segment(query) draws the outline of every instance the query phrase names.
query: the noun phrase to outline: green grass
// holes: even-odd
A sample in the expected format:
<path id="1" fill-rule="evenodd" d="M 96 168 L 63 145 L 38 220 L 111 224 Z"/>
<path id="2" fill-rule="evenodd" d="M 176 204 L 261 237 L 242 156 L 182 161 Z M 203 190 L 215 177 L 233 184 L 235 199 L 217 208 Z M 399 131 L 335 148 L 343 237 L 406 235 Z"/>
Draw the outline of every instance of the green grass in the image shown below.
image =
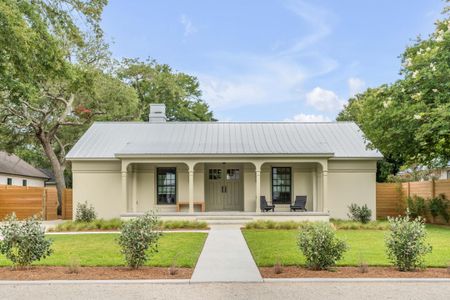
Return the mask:
<path id="1" fill-rule="evenodd" d="M 389 223 L 386 221 L 372 221 L 366 224 L 354 221 L 332 219 L 330 221 L 336 229 L 349 230 L 354 230 L 358 229 L 365 230 L 387 230 L 389 227 Z M 302 228 L 310 222 L 302 222 L 286 221 L 280 222 L 276 222 L 269 220 L 259 220 L 257 221 L 249 222 L 245 224 L 245 229 L 283 229 L 287 230 L 298 229 Z"/>
<path id="2" fill-rule="evenodd" d="M 243 233 L 249 247 L 258 266 L 272 266 L 279 261 L 281 263 L 286 266 L 294 265 L 299 266 L 305 266 L 305 259 L 299 250 L 297 244 L 298 230 L 250 230 L 244 229 Z M 336 265 L 343 266 L 357 266 L 362 259 L 371 266 L 387 266 L 391 265 L 385 253 L 384 238 L 388 231 L 380 230 L 338 230 L 337 234 L 339 238 L 343 239 L 348 243 L 349 249 L 345 254 L 342 260 L 338 261 Z M 428 267 L 447 267 L 450 262 L 450 227 L 430 225 L 427 225 L 428 236 L 427 240 L 432 245 L 433 249 L 432 253 L 427 255 L 425 262 Z"/>
<path id="3" fill-rule="evenodd" d="M 49 231 L 54 232 L 84 231 L 111 231 L 120 229 L 124 222 L 125 221 L 120 220 L 119 218 L 106 220 L 102 219 L 98 219 L 91 222 L 83 222 L 67 221 L 63 223 L 59 224 L 55 227 L 50 229 Z M 164 230 L 181 229 L 208 229 L 208 226 L 206 222 L 192 221 L 173 221 L 167 220 L 169 221 L 160 221 L 159 223 L 160 229 Z"/>
<path id="4" fill-rule="evenodd" d="M 35 265 L 58 266 L 68 266 L 75 260 L 79 261 L 81 266 L 124 266 L 125 262 L 116 240 L 119 234 L 93 234 L 63 235 L 48 235 L 54 242 L 52 248 L 54 252 L 51 256 L 33 264 Z M 202 249 L 207 236 L 207 233 L 166 233 L 160 238 L 159 245 L 159 251 L 147 262 L 146 266 L 165 267 L 171 266 L 175 258 L 176 266 L 181 267 L 194 267 Z M 2 255 L 0 255 L 0 266 L 8 266 L 12 264 Z"/>

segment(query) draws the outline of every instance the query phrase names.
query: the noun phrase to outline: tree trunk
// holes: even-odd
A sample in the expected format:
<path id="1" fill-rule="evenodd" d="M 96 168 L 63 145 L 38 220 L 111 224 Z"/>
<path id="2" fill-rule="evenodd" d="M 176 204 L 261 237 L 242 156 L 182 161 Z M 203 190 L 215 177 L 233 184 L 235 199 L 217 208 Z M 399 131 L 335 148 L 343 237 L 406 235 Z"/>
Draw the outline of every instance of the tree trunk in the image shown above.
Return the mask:
<path id="1" fill-rule="evenodd" d="M 63 209 L 62 208 L 62 200 L 63 192 L 66 187 L 65 179 L 64 175 L 65 165 L 60 163 L 59 159 L 55 153 L 50 141 L 48 137 L 45 133 L 41 133 L 37 135 L 37 136 L 43 147 L 45 153 L 51 164 L 52 168 L 55 178 L 56 185 L 58 198 L 58 204 L 59 210 Z"/>

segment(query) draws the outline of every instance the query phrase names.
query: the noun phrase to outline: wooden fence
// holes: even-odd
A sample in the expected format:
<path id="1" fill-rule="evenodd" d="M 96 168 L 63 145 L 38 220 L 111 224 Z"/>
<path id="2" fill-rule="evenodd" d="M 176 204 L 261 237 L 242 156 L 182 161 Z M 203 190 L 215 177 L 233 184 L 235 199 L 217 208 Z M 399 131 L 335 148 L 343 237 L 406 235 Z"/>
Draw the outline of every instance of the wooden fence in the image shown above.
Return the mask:
<path id="1" fill-rule="evenodd" d="M 377 218 L 382 219 L 391 216 L 397 216 L 405 213 L 406 206 L 406 198 L 414 196 L 414 195 L 422 197 L 426 199 L 426 201 L 441 194 L 445 195 L 447 199 L 450 199 L 450 180 L 437 180 L 435 181 L 407 182 L 403 183 L 377 183 L 376 192 L 376 208 Z M 435 220 L 439 224 L 444 222 L 440 217 Z M 431 216 L 427 216 L 427 220 L 432 220 Z"/>
<path id="2" fill-rule="evenodd" d="M 57 212 L 58 204 L 58 200 L 56 188 L 52 187 L 42 188 L 44 187 L 31 187 L 9 186 L 0 186 L 0 219 L 2 219 L 13 212 L 14 212 L 19 219 L 24 219 L 36 215 L 41 215 L 46 220 L 55 220 L 59 218 L 67 219 L 71 219 L 72 215 L 72 190 L 69 189 L 65 190 L 63 195 L 62 216 L 58 216 Z"/>

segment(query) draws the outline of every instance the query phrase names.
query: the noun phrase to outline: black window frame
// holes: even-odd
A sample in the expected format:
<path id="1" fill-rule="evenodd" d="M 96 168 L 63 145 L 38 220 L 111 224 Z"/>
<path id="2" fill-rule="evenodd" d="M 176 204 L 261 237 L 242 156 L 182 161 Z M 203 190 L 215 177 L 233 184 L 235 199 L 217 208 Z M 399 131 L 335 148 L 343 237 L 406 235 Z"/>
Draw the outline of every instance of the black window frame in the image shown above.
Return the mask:
<path id="1" fill-rule="evenodd" d="M 156 201 L 157 205 L 176 205 L 177 201 L 177 171 L 176 167 L 160 167 L 156 168 Z M 169 184 L 167 184 L 161 183 L 160 179 L 160 175 L 162 175 L 167 174 L 170 170 L 175 176 L 173 180 L 173 183 Z M 160 193 L 160 189 L 166 188 L 170 188 L 171 187 L 175 188 L 174 189 L 173 197 L 174 196 L 173 202 L 168 202 L 167 199 L 167 195 L 171 195 L 172 194 L 164 193 Z M 171 179 L 168 180 L 172 181 Z"/>
<path id="2" fill-rule="evenodd" d="M 27 179 L 23 179 L 22 182 L 22 186 L 25 187 L 29 184 L 28 183 Z"/>
<path id="3" fill-rule="evenodd" d="M 276 167 L 272 167 L 271 174 L 271 182 L 272 200 L 273 204 L 291 204 L 292 202 L 292 168 L 290 167 L 278 167 L 274 166 Z M 279 170 L 280 169 L 289 170 L 289 172 L 281 175 L 288 175 L 288 178 L 285 178 L 285 180 L 289 180 L 289 184 L 286 184 L 282 182 L 283 178 L 275 178 L 274 173 L 275 169 Z M 275 191 L 274 187 L 278 187 L 282 189 L 288 187 L 289 189 L 289 196 L 287 197 L 282 197 L 285 199 L 280 199 L 280 197 L 276 197 L 275 195 Z M 280 193 L 284 191 L 276 191 Z M 286 193 L 288 192 L 283 192 Z"/>
<path id="4" fill-rule="evenodd" d="M 12 185 L 12 178 L 7 178 L 7 185 Z"/>

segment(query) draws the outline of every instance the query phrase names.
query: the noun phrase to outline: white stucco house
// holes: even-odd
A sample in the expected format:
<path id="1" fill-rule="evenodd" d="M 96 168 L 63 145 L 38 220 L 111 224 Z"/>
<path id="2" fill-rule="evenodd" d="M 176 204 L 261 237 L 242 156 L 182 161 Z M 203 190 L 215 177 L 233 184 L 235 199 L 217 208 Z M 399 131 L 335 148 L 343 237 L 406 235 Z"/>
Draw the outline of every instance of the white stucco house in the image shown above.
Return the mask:
<path id="1" fill-rule="evenodd" d="M 239 215 L 251 218 L 272 217 L 281 219 L 302 218 L 347 218 L 348 206 L 352 203 L 367 204 L 375 219 L 376 191 L 376 162 L 383 157 L 378 151 L 367 149 L 362 133 L 354 122 L 307 123 L 291 122 L 166 122 L 164 105 L 151 105 L 150 122 L 96 122 L 86 132 L 66 156 L 72 163 L 74 205 L 86 201 L 92 204 L 101 218 L 130 217 L 155 209 L 163 217 L 196 217 L 216 215 Z M 290 206 L 297 196 L 307 196 L 306 212 L 290 212 Z M 260 212 L 260 196 L 266 196 L 267 202 L 275 205 L 275 212 Z"/>
<path id="2" fill-rule="evenodd" d="M 15 155 L 0 151 L 0 185 L 22 186 L 39 187 L 44 187 L 46 182 L 49 178 L 48 176 L 38 169 L 34 167 Z"/>

